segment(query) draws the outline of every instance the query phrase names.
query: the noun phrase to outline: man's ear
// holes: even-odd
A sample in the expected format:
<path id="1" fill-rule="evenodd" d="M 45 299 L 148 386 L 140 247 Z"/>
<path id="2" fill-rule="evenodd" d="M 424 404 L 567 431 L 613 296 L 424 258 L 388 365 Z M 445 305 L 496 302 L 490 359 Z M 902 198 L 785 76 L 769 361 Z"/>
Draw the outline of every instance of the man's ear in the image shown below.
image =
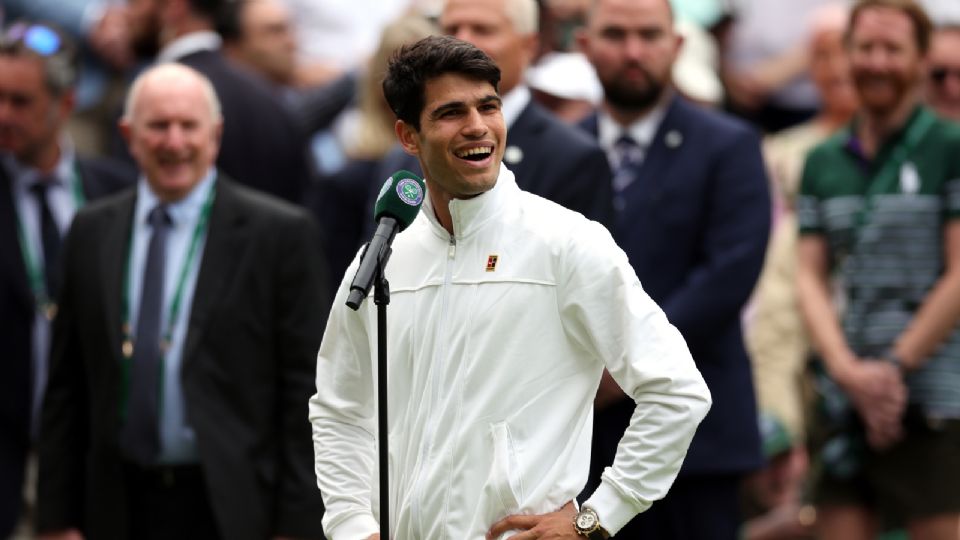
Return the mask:
<path id="1" fill-rule="evenodd" d="M 395 123 L 395 130 L 398 140 L 406 153 L 413 156 L 419 156 L 420 152 L 419 141 L 419 132 L 411 125 L 402 120 L 398 119 Z"/>
<path id="2" fill-rule="evenodd" d="M 118 130 L 129 149 L 129 147 L 132 139 L 131 134 L 131 124 L 128 118 L 121 118 L 117 124 Z"/>

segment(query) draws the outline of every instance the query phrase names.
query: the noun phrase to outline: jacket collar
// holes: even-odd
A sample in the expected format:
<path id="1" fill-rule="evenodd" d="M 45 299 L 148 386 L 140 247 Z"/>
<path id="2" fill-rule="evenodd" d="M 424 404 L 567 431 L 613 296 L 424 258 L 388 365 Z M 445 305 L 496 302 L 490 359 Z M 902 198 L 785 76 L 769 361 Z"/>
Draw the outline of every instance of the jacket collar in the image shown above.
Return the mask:
<path id="1" fill-rule="evenodd" d="M 453 199 L 449 204 L 451 216 L 453 221 L 454 237 L 459 241 L 470 236 L 480 229 L 489 221 L 508 209 L 511 203 L 516 200 L 517 194 L 521 191 L 517 185 L 514 174 L 502 162 L 495 186 L 487 192 L 470 199 Z M 427 196 L 424 203 L 423 212 L 433 231 L 444 239 L 448 239 L 449 235 L 438 220 L 430 198 Z"/>

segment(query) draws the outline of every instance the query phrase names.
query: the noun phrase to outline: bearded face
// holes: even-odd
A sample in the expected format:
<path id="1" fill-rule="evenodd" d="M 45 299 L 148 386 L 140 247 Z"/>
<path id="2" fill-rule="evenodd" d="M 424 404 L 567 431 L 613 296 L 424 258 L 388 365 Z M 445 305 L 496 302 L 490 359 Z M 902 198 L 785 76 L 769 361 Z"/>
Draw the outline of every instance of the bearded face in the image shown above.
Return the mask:
<path id="1" fill-rule="evenodd" d="M 662 0 L 603 0 L 596 2 L 587 27 L 579 36 L 580 46 L 593 66 L 605 91 L 605 99 L 610 106 L 626 111 L 642 111 L 656 104 L 669 84 L 672 67 L 680 48 L 681 40 L 674 31 L 672 15 L 668 3 Z"/>
<path id="2" fill-rule="evenodd" d="M 917 43 L 911 19 L 903 12 L 893 8 L 874 7 L 863 10 L 854 22 L 848 46 L 852 79 L 862 107 L 875 114 L 884 114 L 894 110 L 912 95 L 921 83 L 924 65 Z"/>

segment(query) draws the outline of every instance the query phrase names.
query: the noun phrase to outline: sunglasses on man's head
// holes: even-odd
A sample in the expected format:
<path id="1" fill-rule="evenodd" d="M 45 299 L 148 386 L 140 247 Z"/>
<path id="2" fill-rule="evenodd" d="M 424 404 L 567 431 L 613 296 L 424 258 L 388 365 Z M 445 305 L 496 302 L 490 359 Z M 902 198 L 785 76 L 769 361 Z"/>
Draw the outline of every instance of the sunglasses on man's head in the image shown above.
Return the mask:
<path id="1" fill-rule="evenodd" d="M 7 45 L 14 45 L 21 42 L 25 47 L 38 54 L 45 57 L 50 56 L 58 52 L 62 46 L 62 42 L 60 36 L 55 31 L 50 28 L 40 24 L 17 23 L 10 27 L 3 35 L 3 43 Z"/>
<path id="2" fill-rule="evenodd" d="M 937 84 L 941 85 L 945 82 L 948 76 L 951 76 L 960 80 L 960 68 L 935 67 L 929 70 L 930 80 Z"/>

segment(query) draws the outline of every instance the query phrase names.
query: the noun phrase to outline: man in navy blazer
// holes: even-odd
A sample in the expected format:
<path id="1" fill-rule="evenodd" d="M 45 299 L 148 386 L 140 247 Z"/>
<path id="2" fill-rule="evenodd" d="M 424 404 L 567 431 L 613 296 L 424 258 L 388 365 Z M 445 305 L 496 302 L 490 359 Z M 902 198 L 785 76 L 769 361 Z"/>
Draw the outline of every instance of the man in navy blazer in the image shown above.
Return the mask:
<path id="1" fill-rule="evenodd" d="M 673 31 L 673 17 L 668 0 L 596 0 L 585 29 L 578 36 L 581 47 L 595 68 L 606 93 L 602 107 L 581 125 L 596 137 L 609 156 L 614 170 L 614 237 L 627 254 L 645 289 L 683 334 L 712 394 L 715 405 L 698 430 L 676 483 L 663 501 L 639 516 L 619 534 L 631 538 L 734 540 L 739 525 L 738 488 L 742 474 L 760 467 L 762 461 L 751 372 L 742 337 L 740 317 L 761 269 L 768 236 L 770 209 L 768 187 L 757 135 L 743 123 L 725 115 L 696 106 L 676 93 L 670 83 L 670 72 L 683 40 Z M 597 396 L 593 455 L 587 493 L 599 481 L 631 416 L 632 405 L 605 376 Z"/>
<path id="2" fill-rule="evenodd" d="M 514 173 L 521 189 L 544 197 L 606 225 L 612 216 L 609 165 L 597 143 L 574 127 L 565 124 L 531 99 L 530 91 L 523 82 L 524 73 L 534 57 L 538 44 L 538 8 L 535 0 L 448 0 L 445 4 L 439 21 L 444 32 L 475 45 L 494 59 L 503 74 L 499 90 L 503 100 L 503 111 L 509 134 L 503 161 Z M 407 169 L 420 174 L 419 163 L 398 148 L 384 159 L 374 190 L 374 197 L 383 179 L 399 169 Z"/>

